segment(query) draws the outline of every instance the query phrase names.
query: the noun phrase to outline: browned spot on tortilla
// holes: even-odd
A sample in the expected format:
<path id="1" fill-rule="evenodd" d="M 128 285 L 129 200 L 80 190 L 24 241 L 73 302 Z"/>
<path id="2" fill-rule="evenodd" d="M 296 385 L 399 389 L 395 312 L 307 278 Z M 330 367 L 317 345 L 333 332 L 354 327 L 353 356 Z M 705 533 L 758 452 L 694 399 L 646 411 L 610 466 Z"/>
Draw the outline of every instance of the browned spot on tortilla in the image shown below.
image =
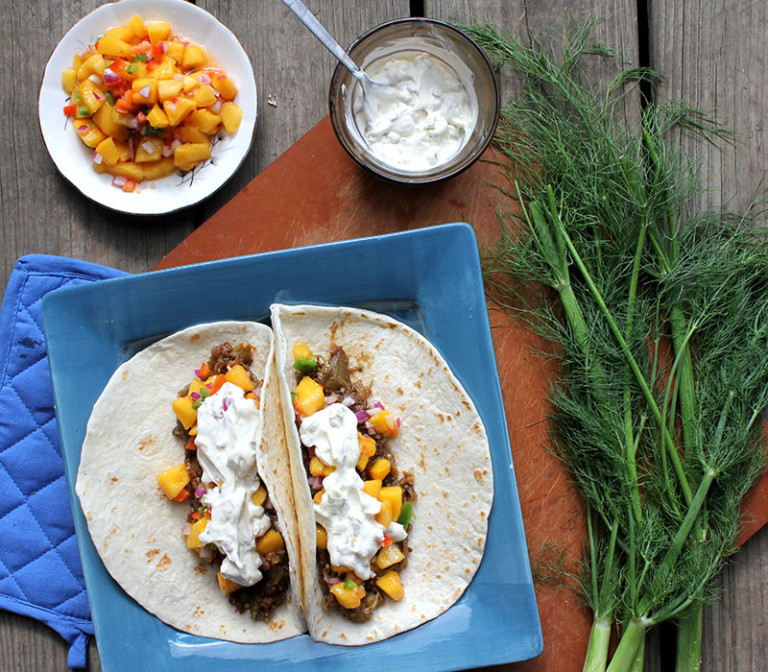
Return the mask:
<path id="1" fill-rule="evenodd" d="M 465 568 L 464 570 L 465 574 L 471 574 L 472 570 L 469 568 Z"/>
<path id="2" fill-rule="evenodd" d="M 426 462 L 425 457 L 422 453 L 420 460 L 419 461 L 419 465 L 422 470 L 426 470 Z"/>
<path id="3" fill-rule="evenodd" d="M 479 538 L 478 539 L 478 546 L 481 547 L 482 547 L 484 543 L 484 539 L 481 537 Z"/>
<path id="4" fill-rule="evenodd" d="M 153 562 L 156 556 L 160 553 L 160 549 L 154 548 L 156 549 L 151 549 L 147 551 L 146 556 L 148 560 L 148 564 L 149 563 Z"/>
<path id="5" fill-rule="evenodd" d="M 431 531 L 433 530 L 433 526 L 428 524 L 427 529 Z"/>
<path id="6" fill-rule="evenodd" d="M 207 567 L 205 564 L 199 563 L 194 567 L 194 573 L 198 576 L 202 576 L 206 574 L 207 572 Z"/>
<path id="7" fill-rule="evenodd" d="M 396 390 L 397 394 L 401 396 L 404 395 L 404 391 L 403 391 L 402 387 L 398 386 Z"/>
<path id="8" fill-rule="evenodd" d="M 190 336 L 190 341 L 193 342 L 197 341 L 201 339 L 201 335 L 200 333 L 196 333 Z"/>
<path id="9" fill-rule="evenodd" d="M 475 479 L 478 483 L 482 483 L 484 479 L 485 474 L 487 473 L 485 470 L 475 469 L 473 473 Z"/>
<path id="10" fill-rule="evenodd" d="M 202 616 L 205 612 L 205 609 L 200 605 L 198 605 L 193 612 L 193 616 L 198 617 Z"/>
<path id="11" fill-rule="evenodd" d="M 117 510 L 117 506 L 113 506 L 110 511 L 110 513 L 114 514 Z"/>
<path id="12" fill-rule="evenodd" d="M 444 469 L 446 474 L 449 476 L 451 475 L 451 473 L 449 467 L 446 465 Z"/>
<path id="13" fill-rule="evenodd" d="M 270 623 L 269 628 L 274 632 L 278 632 L 285 627 L 285 623 L 284 619 L 278 619 L 280 620 L 275 620 Z"/>
<path id="14" fill-rule="evenodd" d="M 147 448 L 152 447 L 156 442 L 155 436 L 151 436 L 147 438 L 142 440 L 139 445 L 139 451 L 143 451 Z"/>
<path id="15" fill-rule="evenodd" d="M 117 483 L 119 481 L 118 477 L 114 476 L 113 475 L 110 479 L 110 483 L 113 484 Z"/>
<path id="16" fill-rule="evenodd" d="M 486 516 L 486 512 L 483 510 L 481 510 L 480 513 L 480 517 L 483 518 Z"/>
<path id="17" fill-rule="evenodd" d="M 171 558 L 166 554 L 164 554 L 157 564 L 158 570 L 163 571 L 167 570 L 172 564 Z"/>
<path id="18" fill-rule="evenodd" d="M 417 388 L 421 388 L 422 386 L 422 382 L 421 378 L 420 378 L 416 380 L 414 384 Z"/>
<path id="19" fill-rule="evenodd" d="M 444 499 L 447 499 L 449 497 L 449 493 L 447 491 L 442 493 Z"/>
<path id="20" fill-rule="evenodd" d="M 125 381 L 128 379 L 129 375 L 129 371 L 128 369 L 124 369 L 121 376 L 123 381 Z"/>

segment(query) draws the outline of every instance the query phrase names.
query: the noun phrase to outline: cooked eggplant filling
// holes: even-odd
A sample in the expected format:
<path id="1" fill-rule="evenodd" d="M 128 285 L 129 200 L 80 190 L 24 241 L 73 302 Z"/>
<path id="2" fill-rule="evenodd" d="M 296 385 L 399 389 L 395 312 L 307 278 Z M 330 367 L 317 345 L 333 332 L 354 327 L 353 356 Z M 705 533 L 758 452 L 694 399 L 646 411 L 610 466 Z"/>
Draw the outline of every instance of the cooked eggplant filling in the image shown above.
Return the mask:
<path id="1" fill-rule="evenodd" d="M 205 540 L 216 518 L 211 501 L 223 488 L 223 484 L 204 480 L 205 459 L 198 454 L 197 438 L 200 430 L 197 421 L 198 411 L 206 400 L 211 399 L 228 383 L 238 388 L 237 395 L 246 401 L 247 410 L 252 411 L 251 406 L 258 408 L 263 380 L 259 380 L 250 369 L 253 359 L 252 347 L 247 344 L 232 345 L 227 342 L 212 348 L 210 357 L 195 373 L 195 380 L 179 392 L 174 407 L 178 421 L 172 433 L 185 442 L 185 455 L 183 467 L 187 481 L 173 500 L 188 501 L 191 509 L 184 530 L 189 548 L 194 550 L 215 568 L 220 589 L 239 613 L 250 613 L 252 619 L 269 621 L 275 608 L 286 601 L 290 582 L 288 558 L 284 543 L 277 521 L 277 516 L 263 482 L 256 480 L 246 494 L 250 501 L 243 507 L 260 520 L 259 532 L 247 550 L 258 566 L 250 570 L 252 585 L 246 585 L 226 576 L 222 570 L 228 559 L 216 543 Z M 213 412 L 222 417 L 230 408 L 231 400 L 224 399 L 222 407 Z"/>
<path id="2" fill-rule="evenodd" d="M 407 540 L 413 503 L 416 499 L 412 474 L 399 472 L 388 442 L 399 433 L 399 423 L 390 412 L 372 399 L 370 387 L 352 378 L 354 372 L 342 347 L 333 345 L 327 360 L 314 354 L 303 343 L 294 348 L 294 367 L 297 371 L 294 405 L 300 435 L 302 422 L 314 414 L 335 404 L 346 406 L 357 420 L 359 456 L 355 469 L 362 482 L 362 492 L 380 502 L 380 509 L 374 518 L 383 534 L 362 578 L 348 566 L 334 566 L 328 548 L 328 532 L 321 523 L 317 524 L 317 562 L 321 588 L 324 593 L 323 606 L 326 610 L 337 609 L 355 623 L 370 620 L 375 609 L 389 599 L 399 601 L 405 595 L 399 578 L 407 563 L 410 550 Z M 323 462 L 314 447 L 303 445 L 303 458 L 312 496 L 316 506 L 321 503 L 325 494 L 323 481 L 337 469 Z"/>

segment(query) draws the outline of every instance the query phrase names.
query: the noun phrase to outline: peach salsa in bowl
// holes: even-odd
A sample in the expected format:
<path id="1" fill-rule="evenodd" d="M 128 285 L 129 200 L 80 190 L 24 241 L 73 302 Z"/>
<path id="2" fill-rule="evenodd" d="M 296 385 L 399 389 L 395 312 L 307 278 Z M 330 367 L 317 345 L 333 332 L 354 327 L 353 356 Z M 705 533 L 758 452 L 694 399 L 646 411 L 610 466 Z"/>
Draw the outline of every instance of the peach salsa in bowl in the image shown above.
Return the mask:
<path id="1" fill-rule="evenodd" d="M 168 212 L 201 200 L 222 184 L 237 169 L 250 146 L 256 114 L 256 92 L 250 65 L 235 37 L 208 14 L 181 0 L 162 0 L 154 4 L 139 0 L 123 0 L 113 5 L 105 5 L 81 21 L 73 30 L 82 34 L 76 38 L 62 40 L 46 70 L 40 100 L 41 128 L 51 154 L 63 174 L 87 195 L 109 207 L 144 214 Z M 45 103 L 52 94 L 58 69 L 58 110 Z M 219 34 L 230 36 L 229 44 Z"/>

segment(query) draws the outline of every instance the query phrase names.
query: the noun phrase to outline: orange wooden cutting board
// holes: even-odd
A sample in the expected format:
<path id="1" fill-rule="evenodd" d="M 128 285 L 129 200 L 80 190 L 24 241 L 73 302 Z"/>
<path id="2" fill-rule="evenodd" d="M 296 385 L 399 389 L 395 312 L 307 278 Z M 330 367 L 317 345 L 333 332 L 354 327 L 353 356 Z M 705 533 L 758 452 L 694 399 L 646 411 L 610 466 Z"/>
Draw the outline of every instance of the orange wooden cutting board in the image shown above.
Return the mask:
<path id="1" fill-rule="evenodd" d="M 459 176 L 439 185 L 412 187 L 385 183 L 361 170 L 340 148 L 327 117 L 156 265 L 156 269 L 318 243 L 362 237 L 460 221 L 474 225 L 480 243 L 499 232 L 498 208 L 513 209 L 516 205 L 499 190 L 508 181 L 491 154 Z M 533 565 L 543 545 L 552 542 L 568 550 L 574 560 L 584 535 L 585 523 L 580 501 L 561 465 L 546 451 L 547 390 L 553 369 L 533 351 L 543 345 L 519 323 L 491 308 L 490 317 L 527 540 Z M 567 587 L 535 584 L 544 640 L 544 653 L 535 660 L 507 666 L 510 670 L 529 672 L 579 672 L 584 657 L 591 616 Z M 743 537 L 743 541 L 768 520 L 768 478 L 750 494 L 751 519 Z"/>

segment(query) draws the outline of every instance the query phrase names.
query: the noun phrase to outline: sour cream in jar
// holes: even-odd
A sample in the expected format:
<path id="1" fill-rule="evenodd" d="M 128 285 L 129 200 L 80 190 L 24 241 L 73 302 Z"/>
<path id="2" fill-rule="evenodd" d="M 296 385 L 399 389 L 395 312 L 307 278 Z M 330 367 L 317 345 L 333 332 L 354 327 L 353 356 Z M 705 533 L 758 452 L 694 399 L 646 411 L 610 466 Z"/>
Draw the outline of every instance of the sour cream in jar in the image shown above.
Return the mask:
<path id="1" fill-rule="evenodd" d="M 451 160 L 469 140 L 478 118 L 478 103 L 472 84 L 459 75 L 459 68 L 452 67 L 445 61 L 429 53 L 418 51 L 403 51 L 375 61 L 366 67 L 367 75 L 378 84 L 367 86 L 356 98 L 353 107 L 355 122 L 373 155 L 382 162 L 400 170 L 419 172 L 433 169 Z"/>

